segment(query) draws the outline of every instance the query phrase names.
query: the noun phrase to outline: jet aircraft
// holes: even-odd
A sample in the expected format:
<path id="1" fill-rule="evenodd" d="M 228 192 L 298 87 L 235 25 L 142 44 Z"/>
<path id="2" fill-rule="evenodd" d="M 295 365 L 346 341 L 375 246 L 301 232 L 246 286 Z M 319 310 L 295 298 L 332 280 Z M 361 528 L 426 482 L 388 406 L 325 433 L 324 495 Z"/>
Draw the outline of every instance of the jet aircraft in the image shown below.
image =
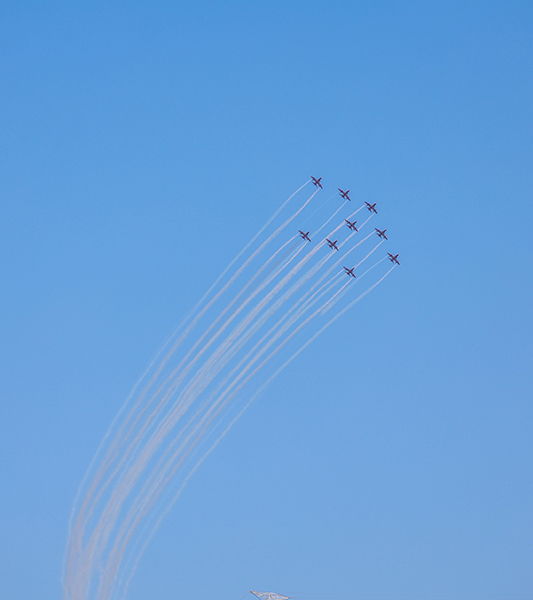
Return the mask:
<path id="1" fill-rule="evenodd" d="M 336 244 L 337 244 L 337 240 L 333 241 L 332 241 L 327 238 L 326 238 L 329 248 L 334 249 L 337 251 L 339 250 L 339 249 Z"/>
<path id="2" fill-rule="evenodd" d="M 377 228 L 375 228 L 375 232 L 376 231 L 379 238 L 383 239 L 388 240 L 388 239 L 385 233 L 387 231 L 386 229 L 382 230 L 380 230 Z"/>
<path id="3" fill-rule="evenodd" d="M 345 266 L 343 266 L 343 267 L 347 275 L 350 277 L 356 278 L 356 276 L 354 273 L 354 271 L 355 267 L 354 267 L 350 269 Z"/>
<path id="4" fill-rule="evenodd" d="M 398 258 L 399 254 L 393 255 L 391 253 L 387 253 L 390 261 L 398 265 L 400 264 L 398 260 Z"/>
<path id="5" fill-rule="evenodd" d="M 370 204 L 370 203 L 365 201 L 366 208 L 371 212 L 373 212 L 376 214 L 377 214 L 376 205 L 378 203 Z"/>
<path id="6" fill-rule="evenodd" d="M 348 228 L 353 231 L 358 231 L 357 227 L 355 226 L 357 222 L 357 221 L 350 222 L 348 219 L 345 219 L 345 223 L 346 223 Z"/>
<path id="7" fill-rule="evenodd" d="M 311 242 L 311 240 L 309 237 L 309 235 L 310 231 L 306 232 L 304 232 L 300 230 L 298 230 L 300 235 L 302 238 L 303 239 L 309 242 Z"/>
<path id="8" fill-rule="evenodd" d="M 338 188 L 338 192 L 339 191 L 342 198 L 347 200 L 351 200 L 348 194 L 349 194 L 350 190 L 344 191 L 342 189 Z"/>
<path id="9" fill-rule="evenodd" d="M 311 177 L 312 183 L 317 187 L 321 187 L 319 188 L 323 189 L 321 182 L 322 177 L 316 178 L 312 176 Z"/>

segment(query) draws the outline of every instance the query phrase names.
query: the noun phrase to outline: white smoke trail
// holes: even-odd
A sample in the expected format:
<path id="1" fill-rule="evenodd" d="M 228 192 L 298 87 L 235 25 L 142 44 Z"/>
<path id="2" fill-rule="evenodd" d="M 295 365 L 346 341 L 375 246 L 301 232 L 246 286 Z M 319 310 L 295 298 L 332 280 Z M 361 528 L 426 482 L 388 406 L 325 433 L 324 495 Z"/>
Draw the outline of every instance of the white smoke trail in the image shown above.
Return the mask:
<path id="1" fill-rule="evenodd" d="M 357 277 L 357 281 L 360 281 L 365 275 L 376 267 L 383 262 L 386 258 L 386 256 L 378 261 L 363 273 Z M 322 314 L 324 314 L 329 311 L 331 307 L 327 305 L 324 309 Z M 349 290 L 344 290 L 339 298 L 339 301 L 346 294 Z M 358 266 L 368 258 L 372 252 L 371 252 L 356 266 Z M 375 250 L 382 242 L 381 242 L 373 249 Z"/>
<path id="2" fill-rule="evenodd" d="M 134 391 L 152 374 L 122 422 L 115 418 L 113 432 L 119 430 L 113 440 L 107 435 L 108 447 L 96 469 L 96 473 L 71 529 L 71 545 L 66 561 L 65 600 L 82 600 L 88 596 L 97 563 L 103 559 L 104 567 L 96 593 L 101 600 L 107 600 L 113 592 L 128 544 L 148 513 L 161 498 L 177 469 L 188 461 L 195 449 L 216 425 L 233 399 L 300 330 L 340 300 L 351 281 L 346 282 L 330 297 L 341 281 L 342 273 L 329 275 L 342 258 L 328 268 L 335 251 L 320 259 L 318 253 L 325 244 L 324 239 L 302 258 L 297 260 L 306 244 L 297 249 L 293 236 L 253 273 L 251 278 L 192 346 L 151 395 L 147 395 L 181 342 L 214 304 L 278 235 L 307 205 L 317 191 L 265 241 L 237 270 L 223 287 L 199 310 L 222 279 L 266 229 L 266 225 L 235 259 L 195 307 L 196 315 L 169 348 L 170 341 L 154 360 Z M 85 532 L 107 488 L 113 484 L 85 545 Z M 199 404 L 175 438 L 168 438 L 187 411 Z M 138 490 L 130 497 L 140 477 L 153 459 L 156 461 Z M 201 461 L 203 457 L 186 472 L 179 493 Z M 142 551 L 150 533 L 134 543 L 134 549 Z M 317 232 L 322 231 L 339 212 L 345 202 Z M 327 237 L 332 237 L 345 223 L 341 223 Z M 134 568 L 140 555 L 132 555 Z M 123 581 L 126 588 L 130 579 L 128 575 Z M 360 246 L 371 234 L 354 246 Z M 238 361 L 235 366 L 229 366 L 234 359 Z M 133 391 L 127 404 L 135 398 Z M 169 508 L 162 505 L 163 515 Z M 344 247 L 351 235 L 339 247 Z M 268 356 L 258 363 L 269 350 Z"/>
<path id="3" fill-rule="evenodd" d="M 316 237 L 331 221 L 342 209 L 347 202 L 348 201 L 344 201 L 344 202 L 330 217 L 313 235 L 313 237 Z"/>
<path id="4" fill-rule="evenodd" d="M 378 261 L 373 265 L 370 267 L 363 273 L 359 276 L 359 280 L 361 279 L 368 273 L 384 261 L 385 261 L 387 257 L 384 257 Z"/>
<path id="5" fill-rule="evenodd" d="M 69 528 L 69 539 L 71 539 L 71 549 L 75 552 L 81 543 L 80 535 L 75 535 L 76 524 L 80 524 L 74 521 L 74 515 L 79 504 L 80 495 L 89 475 L 94 469 L 97 460 L 101 457 L 103 449 L 110 436 L 114 431 L 119 420 L 137 390 L 139 385 L 147 375 L 157 361 L 168 346 L 168 342 L 166 342 L 161 351 L 157 354 L 155 359 L 151 363 L 146 371 L 136 385 L 126 402 L 113 422 L 111 427 L 105 437 L 82 482 L 73 508 L 73 514 Z M 78 512 L 78 515 L 83 514 L 88 500 L 90 500 L 93 495 L 95 485 L 98 484 L 99 479 L 98 475 L 102 476 L 109 466 L 109 463 L 112 461 L 118 450 L 116 447 L 111 446 L 107 451 L 107 455 L 101 461 L 100 472 L 94 480 L 92 488 L 86 496 L 85 503 Z M 68 567 L 69 559 L 72 559 L 72 552 L 69 556 L 67 552 L 65 570 L 65 576 L 68 576 Z M 277 212 L 278 215 L 282 208 L 287 204 L 288 199 Z M 249 245 L 255 240 L 266 227 L 265 226 Z M 126 421 L 122 425 L 123 429 L 128 422 L 126 417 Z M 130 411 L 130 417 L 136 413 Z M 267 224 L 267 226 L 274 219 L 272 218 Z M 65 588 L 68 583 L 64 580 Z M 172 352 L 167 353 L 167 358 Z M 116 437 L 120 440 L 120 434 Z M 157 371 L 154 376 L 157 376 Z M 232 264 L 237 260 L 236 258 Z M 141 400 L 143 395 L 141 394 Z"/>
<path id="6" fill-rule="evenodd" d="M 394 265 L 380 280 L 361 294 L 343 310 L 328 321 L 324 326 L 277 369 L 257 391 L 252 396 L 211 445 L 208 449 L 196 462 L 192 467 L 179 488 L 171 500 L 152 523 L 147 523 L 147 532 L 141 545 L 136 553 L 133 564 L 124 583 L 124 595 L 128 588 L 139 560 L 144 550 L 163 519 L 176 501 L 192 476 L 204 461 L 216 447 L 234 424 L 251 404 L 266 388 L 279 373 L 284 369 L 313 341 L 341 316 L 350 309 L 385 279 L 395 267 Z M 384 260 L 382 259 L 365 272 L 361 277 Z"/>
<path id="7" fill-rule="evenodd" d="M 111 527 L 108 527 L 107 532 L 103 532 L 97 529 L 94 535 L 97 539 L 101 539 L 105 545 L 106 542 L 110 533 Z M 301 266 L 307 259 L 303 259 L 291 272 L 277 287 L 270 295 L 277 291 L 287 280 L 289 276 L 298 270 Z M 167 418 L 165 422 L 165 429 L 169 430 L 173 427 L 175 423 L 176 417 L 179 417 L 179 414 L 174 414 L 174 419 Z M 145 453 L 145 459 L 140 466 L 139 463 L 139 459 L 137 459 L 137 464 L 139 468 L 135 475 L 137 476 L 139 473 L 139 469 L 144 465 L 149 458 L 150 454 L 149 453 L 147 457 Z M 196 378 L 205 381 L 207 373 L 204 373 L 202 369 Z M 113 521 L 110 514 L 105 513 L 105 516 L 108 523 L 112 523 Z M 120 509 L 121 503 L 115 503 L 114 512 L 116 513 Z M 125 492 L 129 492 L 133 484 L 130 477 L 130 482 Z M 209 369 L 212 365 L 208 363 L 204 369 Z M 226 341 L 226 346 L 234 340 L 230 338 L 230 341 Z M 161 437 L 161 431 L 157 431 L 157 437 Z M 151 444 L 151 450 L 149 451 L 153 451 L 155 442 Z M 122 497 L 126 496 L 123 488 L 121 493 Z M 261 305 L 266 301 L 263 301 L 259 306 L 261 309 Z M 249 317 L 247 322 L 244 324 L 248 324 L 250 317 Z M 240 333 L 239 329 L 236 333 Z M 252 317 L 256 315 L 253 313 Z M 255 310 L 257 311 L 257 307 Z"/>
<path id="8" fill-rule="evenodd" d="M 207 304 L 196 316 L 186 329 L 178 338 L 169 352 L 167 360 L 163 361 L 159 369 L 153 376 L 152 381 L 158 376 L 167 361 L 179 345 L 212 305 L 223 295 L 244 271 L 251 262 L 297 217 L 305 208 L 317 193 L 318 188 L 302 206 L 271 234 L 252 254 L 237 271 L 223 287 Z M 266 228 L 268 226 L 264 226 L 248 245 L 248 248 Z M 276 216 L 294 195 L 294 193 L 278 210 L 275 215 Z M 271 223 L 274 218 L 273 216 L 267 225 Z M 233 261 L 233 265 L 236 262 L 237 258 Z M 242 256 L 242 251 L 238 257 Z M 253 279 L 258 276 L 256 274 Z M 151 383 L 149 381 L 148 388 Z"/>
<path id="9" fill-rule="evenodd" d="M 235 423 L 252 403 L 285 368 L 308 346 L 320 335 L 339 318 L 361 300 L 386 278 L 395 267 L 396 265 L 389 269 L 379 280 L 359 296 L 340 312 L 333 317 L 316 333 L 284 362 L 250 398 L 246 404 L 232 420 L 212 445 L 196 463 L 187 476 L 176 494 L 172 503 L 167 507 L 154 527 L 154 533 L 163 518 L 170 509 L 172 505 L 181 493 L 191 477 L 201 464 L 214 449 Z M 320 307 L 314 314 L 322 310 Z M 267 357 L 267 360 L 271 357 Z"/>
<path id="10" fill-rule="evenodd" d="M 292 215 L 269 236 L 251 255 L 223 287 L 207 304 L 196 316 L 174 343 L 170 350 L 168 351 L 167 356 L 161 363 L 159 368 L 154 374 L 151 380 L 146 387 L 148 388 L 159 374 L 176 349 L 188 334 L 209 309 L 229 288 L 237 279 L 251 262 L 289 225 L 305 208 L 317 193 L 318 188 L 297 211 Z M 302 186 L 287 199 L 266 224 L 230 264 L 223 273 L 203 297 L 197 306 L 202 304 L 209 294 L 228 271 L 244 253 L 259 237 L 279 214 L 296 193 L 302 189 L 309 181 Z M 263 265 L 262 269 L 267 265 Z M 256 274 L 253 279 L 258 275 Z"/>
<path id="11" fill-rule="evenodd" d="M 174 456 L 169 459 L 163 469 L 159 464 L 154 470 L 156 475 L 155 480 L 151 485 L 151 489 L 144 489 L 139 495 L 140 502 L 130 519 L 125 520 L 117 537 L 117 542 L 112 552 L 116 564 L 119 563 L 130 536 L 146 513 L 157 500 L 158 496 L 168 483 L 181 463 L 177 462 L 177 458 L 180 452 L 187 448 L 189 453 L 201 441 L 201 437 L 191 442 L 191 438 L 202 428 L 204 433 L 222 408 L 217 411 L 217 407 L 236 384 L 270 346 L 278 340 L 274 337 L 246 367 L 242 368 L 244 364 L 248 359 L 253 350 L 248 353 L 234 370 L 239 372 L 239 376 L 227 388 L 225 392 L 221 394 L 214 404 L 210 402 L 206 403 L 210 408 L 187 439 L 183 441 Z M 219 390 L 212 395 L 216 396 Z"/>
<path id="12" fill-rule="evenodd" d="M 223 278 L 234 265 L 255 242 L 283 210 L 293 197 L 305 187 L 312 179 L 309 179 L 292 194 L 289 197 L 275 212 L 265 224 L 244 247 L 228 265 L 192 310 L 190 314 L 193 314 L 198 308 L 202 304 Z"/>
<path id="13" fill-rule="evenodd" d="M 171 430 L 175 423 L 176 417 L 177 419 L 184 410 L 180 410 L 177 414 L 174 414 L 174 419 L 166 419 L 165 424 L 165 430 Z M 99 530 L 95 531 L 95 537 L 102 539 L 104 543 L 106 542 L 111 529 L 109 526 L 107 533 L 103 533 L 103 532 Z M 308 258 L 302 260 L 291 272 L 287 277 L 283 280 L 281 285 L 285 283 L 289 276 L 298 270 L 301 266 Z M 149 453 L 146 457 L 144 461 L 139 465 L 139 459 L 136 463 L 138 467 L 136 475 L 138 475 L 141 468 L 146 462 L 149 458 L 151 454 Z M 206 380 L 206 373 L 201 370 L 196 378 L 202 380 Z M 133 484 L 130 478 L 130 483 L 126 489 L 126 492 L 129 492 Z M 121 503 L 115 504 L 115 513 L 120 509 Z M 112 515 L 107 514 L 105 515 L 109 523 L 114 521 L 109 517 Z M 161 430 L 157 431 L 155 436 L 156 438 L 161 436 Z M 230 340 L 226 341 L 226 346 L 232 343 L 233 339 L 230 338 Z M 213 365 L 208 363 L 204 369 L 209 369 Z M 124 489 L 122 489 L 122 497 L 126 496 L 125 495 Z M 277 291 L 280 286 L 279 284 L 276 289 L 271 294 Z M 335 231 L 339 229 L 342 225 L 333 230 Z M 152 443 L 151 447 L 153 452 L 154 445 Z M 238 329 L 237 334 L 241 332 Z M 252 317 L 256 316 L 252 313 Z M 317 248 L 315 252 L 319 250 Z M 269 300 L 268 296 L 266 300 Z M 249 321 L 244 324 L 248 324 Z M 226 349 L 223 347 L 223 351 Z M 203 390 L 199 390 L 200 392 Z"/>
<path id="14" fill-rule="evenodd" d="M 219 442 L 235 422 L 244 412 L 250 405 L 283 370 L 306 348 L 320 335 L 339 318 L 354 306 L 383 281 L 394 269 L 397 265 L 394 265 L 374 284 L 361 294 L 347 306 L 334 316 L 316 333 L 306 342 L 271 375 L 267 380 L 251 397 L 244 407 L 225 430 L 221 436 L 216 440 L 215 446 Z M 212 451 L 212 447 L 208 452 Z M 303 323 L 300 328 L 304 326 Z"/>
<path id="15" fill-rule="evenodd" d="M 208 309 L 226 290 L 236 279 L 242 272 L 247 265 L 298 215 L 307 205 L 318 191 L 317 189 L 300 209 L 299 209 L 290 217 L 259 247 L 216 296 L 208 304 L 182 334 L 174 344 L 163 361 L 162 361 L 143 392 L 147 390 L 161 371 L 170 357 L 192 328 Z M 104 457 L 100 471 L 100 477 L 95 477 L 94 484 L 97 485 L 102 477 L 110 462 L 119 451 L 115 444 L 115 448 L 112 448 L 108 451 L 107 462 Z M 270 220 L 247 246 L 248 248 L 253 243 L 285 206 L 294 195 L 294 193 L 282 206 Z M 122 426 L 122 430 L 117 434 L 117 440 L 120 441 L 120 435 L 127 424 L 127 420 Z M 80 514 L 84 514 L 86 510 L 86 503 L 80 510 Z M 144 397 L 144 392 L 140 397 L 135 408 L 137 408 L 140 402 Z M 86 498 L 86 502 L 93 496 L 90 492 Z M 70 528 L 72 532 L 76 527 L 76 524 Z M 133 410 L 129 415 L 134 416 Z M 233 265 L 236 262 L 237 258 L 233 261 Z M 78 533 L 77 538 L 81 537 Z M 135 427 L 136 420 L 133 424 Z M 245 252 L 243 251 L 240 256 Z"/>
<path id="16" fill-rule="evenodd" d="M 225 393 L 219 399 L 215 405 L 212 405 L 207 415 L 204 419 L 208 417 L 210 411 L 211 413 L 219 401 L 238 382 L 249 369 L 271 344 L 275 342 L 277 338 L 274 339 L 262 349 L 262 351 L 258 353 L 254 359 L 248 363 L 247 367 L 243 369 L 243 365 L 256 348 L 261 345 L 262 341 L 269 336 L 271 332 L 268 332 L 245 357 L 230 374 L 226 379 L 222 385 L 224 385 L 232 376 L 237 371 L 239 371 L 240 375 L 227 389 Z M 154 472 L 158 473 L 158 478 L 156 481 L 156 485 L 165 474 L 175 463 L 175 457 L 168 461 L 166 468 L 156 468 Z M 334 298 L 339 295 L 350 282 L 347 282 L 335 296 L 332 300 L 327 301 L 325 305 L 321 309 L 322 313 L 326 305 L 331 303 Z M 135 527 L 135 523 L 132 525 L 126 522 L 123 526 L 127 529 Z M 221 386 L 219 386 L 210 399 L 211 400 L 217 395 L 221 388 Z M 156 492 L 152 489 L 151 493 L 145 494 L 152 497 Z M 145 495 L 141 494 L 141 498 L 145 498 Z M 211 405 L 210 400 L 206 404 Z M 334 275 L 334 279 L 338 278 Z M 152 502 L 156 500 L 152 500 Z"/>
<path id="17" fill-rule="evenodd" d="M 124 535 L 130 536 L 129 535 L 131 530 L 135 529 L 135 524 L 131 525 L 129 521 L 127 520 L 126 520 L 123 525 L 121 531 L 123 536 Z M 205 380 L 209 378 L 207 378 L 207 373 L 204 374 L 200 373 L 201 374 L 197 377 L 202 381 L 203 381 L 205 386 Z M 98 537 L 102 537 L 102 535 L 104 536 L 104 540 L 107 541 L 107 536 L 109 532 L 109 530 L 107 534 L 100 532 L 102 531 L 97 531 L 96 533 Z M 170 428 L 174 425 L 168 417 L 167 418 L 165 422 L 165 426 Z M 152 443 L 152 448 L 145 451 L 145 456 L 147 452 L 149 453 L 154 450 L 153 449 L 154 444 L 155 446 L 156 440 Z M 198 396 L 199 391 L 197 390 L 193 390 L 193 399 Z M 106 520 L 110 520 L 111 515 L 108 514 L 104 516 L 106 516 Z M 140 496 L 142 498 L 144 498 L 144 490 L 142 490 Z M 156 437 L 161 437 L 161 433 L 159 430 Z M 122 539 L 121 538 L 121 536 L 119 532 L 118 540 Z M 190 440 L 188 439 L 183 443 L 186 444 Z M 131 487 L 131 484 L 129 489 L 128 487 L 126 491 L 127 493 Z M 123 490 L 122 495 L 123 497 L 125 494 Z M 110 585 L 109 581 L 107 581 L 107 585 Z M 146 461 L 149 456 L 148 456 L 144 462 L 146 462 Z M 156 468 L 156 474 L 158 470 Z M 226 344 L 228 343 L 227 341 Z M 200 392 L 202 391 L 201 389 Z"/>
<path id="18" fill-rule="evenodd" d="M 333 194 L 328 198 L 314 210 L 311 214 L 304 218 L 303 222 L 302 220 L 302 226 L 306 223 L 319 211 L 334 198 L 338 196 L 338 194 Z"/>
<path id="19" fill-rule="evenodd" d="M 100 526 L 95 529 L 87 546 L 90 560 L 94 560 L 99 554 L 98 548 L 103 548 L 106 544 L 113 527 L 116 518 L 126 497 L 131 490 L 135 481 L 135 477 L 130 477 L 123 481 L 122 487 L 116 487 L 101 520 Z M 150 456 L 145 454 L 145 459 L 142 463 L 138 457 L 135 463 L 136 469 L 134 474 L 138 475 L 142 470 Z M 169 421 L 167 420 L 165 425 L 169 426 Z M 143 428 L 146 429 L 147 423 Z"/>
<path id="20" fill-rule="evenodd" d="M 121 507 L 124 499 L 129 491 L 130 491 L 135 480 L 130 478 L 129 483 L 124 491 L 124 487 L 119 491 L 113 492 L 113 497 L 107 511 L 104 514 L 105 519 L 102 519 L 102 525 L 105 529 L 104 530 L 96 529 L 93 535 L 91 544 L 89 544 L 91 558 L 96 550 L 98 540 L 100 547 L 105 546 L 112 529 L 112 524 L 114 523 L 113 514 L 117 514 Z M 139 459 L 137 459 L 137 474 L 139 470 L 146 462 L 139 464 Z M 123 500 L 118 502 L 116 494 L 119 493 Z M 106 528 L 103 523 L 108 523 Z M 149 455 L 145 458 L 149 460 Z M 113 508 L 111 515 L 109 512 Z M 168 419 L 166 424 L 169 424 Z"/>

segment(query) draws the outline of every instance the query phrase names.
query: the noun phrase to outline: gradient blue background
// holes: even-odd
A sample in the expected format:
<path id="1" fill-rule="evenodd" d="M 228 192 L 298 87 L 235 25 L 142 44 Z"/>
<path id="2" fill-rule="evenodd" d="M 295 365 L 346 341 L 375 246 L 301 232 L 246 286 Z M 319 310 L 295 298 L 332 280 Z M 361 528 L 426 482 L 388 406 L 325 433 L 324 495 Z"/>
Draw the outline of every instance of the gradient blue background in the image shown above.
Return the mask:
<path id="1" fill-rule="evenodd" d="M 194 2 L 6 2 L 0 5 L 1 94 L 0 263 L 1 536 L 0 561 L 1 596 L 13 600 L 57 600 L 70 510 L 80 480 L 112 418 L 162 341 L 278 205 L 311 175 L 323 176 L 327 196 L 339 186 L 351 188 L 355 201 L 376 200 L 381 211 L 373 224 L 389 228 L 388 250 L 399 252 L 402 266 L 294 362 L 247 413 L 198 472 L 147 551 L 130 590 L 130 600 L 183 598 L 237 600 L 249 589 L 270 589 L 304 599 L 329 598 L 529 595 L 533 593 L 532 291 L 532 97 L 533 4 L 515 1 L 350 2 L 346 1 Z"/>

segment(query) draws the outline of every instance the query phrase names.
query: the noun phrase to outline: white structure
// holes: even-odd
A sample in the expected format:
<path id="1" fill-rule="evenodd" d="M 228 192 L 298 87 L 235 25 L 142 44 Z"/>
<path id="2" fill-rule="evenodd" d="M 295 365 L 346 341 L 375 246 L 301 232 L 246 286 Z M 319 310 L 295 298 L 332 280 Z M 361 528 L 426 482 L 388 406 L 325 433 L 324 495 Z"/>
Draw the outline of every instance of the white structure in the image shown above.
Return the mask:
<path id="1" fill-rule="evenodd" d="M 261 600 L 289 600 L 290 597 L 271 592 L 269 592 L 250 591 L 250 594 L 251 593 Z"/>

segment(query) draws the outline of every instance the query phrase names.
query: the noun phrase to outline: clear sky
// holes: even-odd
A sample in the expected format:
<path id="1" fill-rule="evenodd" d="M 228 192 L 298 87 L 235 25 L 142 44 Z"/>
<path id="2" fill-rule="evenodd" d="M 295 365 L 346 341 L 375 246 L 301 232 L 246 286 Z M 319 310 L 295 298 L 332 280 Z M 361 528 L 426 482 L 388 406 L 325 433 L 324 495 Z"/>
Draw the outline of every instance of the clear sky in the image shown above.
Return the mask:
<path id="1" fill-rule="evenodd" d="M 533 471 L 532 190 L 533 4 L 515 1 L 103 2 L 5 2 L 0 5 L 0 244 L 1 310 L 0 443 L 2 468 L 0 562 L 1 596 L 13 600 L 58 599 L 69 514 L 80 481 L 105 431 L 135 382 L 164 339 L 283 200 L 312 175 L 323 177 L 326 194 L 347 186 L 356 200 L 379 202 L 379 224 L 389 229 L 388 251 L 400 252 L 401 268 L 303 353 L 247 412 L 195 476 L 146 552 L 130 590 L 130 600 L 204 599 L 239 600 L 248 589 L 271 590 L 309 600 L 328 598 L 524 595 L 533 593 Z"/>

